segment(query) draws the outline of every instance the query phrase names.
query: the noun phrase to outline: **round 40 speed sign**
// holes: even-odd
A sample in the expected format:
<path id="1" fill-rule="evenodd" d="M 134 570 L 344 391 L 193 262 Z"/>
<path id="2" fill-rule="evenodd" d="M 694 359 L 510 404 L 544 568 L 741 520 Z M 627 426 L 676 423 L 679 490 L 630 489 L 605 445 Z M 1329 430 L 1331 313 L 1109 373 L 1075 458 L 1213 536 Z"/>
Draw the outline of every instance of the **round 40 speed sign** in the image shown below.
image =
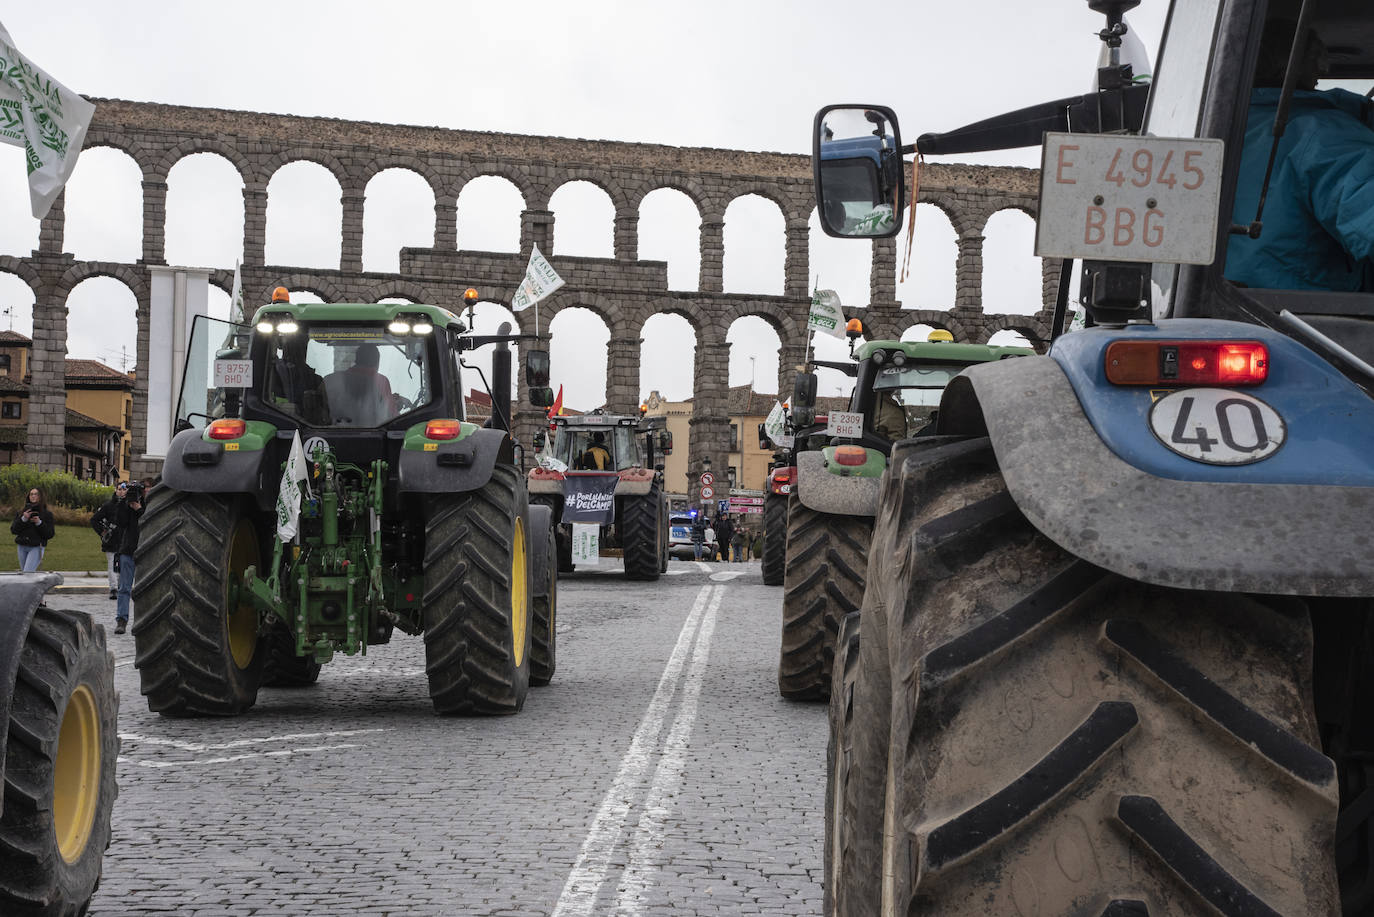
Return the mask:
<path id="1" fill-rule="evenodd" d="M 1153 403 L 1149 416 L 1151 430 L 1163 445 L 1178 454 L 1195 461 L 1220 465 L 1239 465 L 1257 462 L 1272 456 L 1281 448 L 1286 438 L 1286 425 L 1278 412 L 1258 398 L 1236 390 L 1200 388 L 1175 391 Z"/>

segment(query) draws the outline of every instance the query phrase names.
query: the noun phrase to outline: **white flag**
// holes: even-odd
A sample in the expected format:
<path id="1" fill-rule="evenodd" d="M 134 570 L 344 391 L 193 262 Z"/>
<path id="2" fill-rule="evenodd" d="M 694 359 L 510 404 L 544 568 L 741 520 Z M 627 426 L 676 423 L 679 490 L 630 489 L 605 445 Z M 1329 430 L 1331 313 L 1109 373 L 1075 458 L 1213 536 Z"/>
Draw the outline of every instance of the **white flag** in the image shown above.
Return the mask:
<path id="1" fill-rule="evenodd" d="M 512 300 L 511 310 L 517 312 L 534 305 L 564 285 L 564 281 L 556 272 L 552 266 L 535 245 L 532 252 L 525 277 Z"/>
<path id="2" fill-rule="evenodd" d="M 7 31 L 0 24 L 0 141 L 25 148 L 33 215 L 40 220 L 45 216 L 73 170 L 95 107 L 35 66 L 16 50 Z"/>
<path id="3" fill-rule="evenodd" d="M 241 264 L 237 259 L 231 293 L 231 301 L 229 319 L 232 323 L 242 324 L 247 321 L 246 312 L 241 282 Z"/>
<path id="4" fill-rule="evenodd" d="M 784 434 L 786 416 L 781 402 L 775 400 L 775 405 L 766 418 L 764 424 L 765 433 L 775 445 L 781 445 L 781 438 Z"/>
<path id="5" fill-rule="evenodd" d="M 300 483 L 307 480 L 309 466 L 297 430 L 293 434 L 293 438 L 280 486 L 276 509 L 278 538 L 284 544 L 295 538 L 297 533 L 302 491 Z"/>
<path id="6" fill-rule="evenodd" d="M 816 290 L 813 294 L 808 315 L 807 326 L 808 330 L 817 330 L 841 339 L 845 337 L 846 325 L 838 295 L 832 290 Z"/>

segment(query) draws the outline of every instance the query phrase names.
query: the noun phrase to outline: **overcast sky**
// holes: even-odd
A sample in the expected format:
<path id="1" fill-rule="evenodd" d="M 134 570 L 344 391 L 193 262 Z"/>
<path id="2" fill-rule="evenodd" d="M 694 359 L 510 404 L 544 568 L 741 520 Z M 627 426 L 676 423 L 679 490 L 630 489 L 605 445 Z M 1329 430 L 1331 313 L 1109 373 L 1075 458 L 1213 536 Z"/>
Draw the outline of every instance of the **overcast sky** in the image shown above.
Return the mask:
<path id="1" fill-rule="evenodd" d="M 809 153 L 812 117 L 821 104 L 836 102 L 887 104 L 897 110 L 905 139 L 1091 88 L 1102 20 L 1083 0 L 966 0 L 960 3 L 906 2 L 844 6 L 816 0 L 675 3 L 529 0 L 508 4 L 458 2 L 200 3 L 74 0 L 67 3 L 10 5 L 0 16 L 20 51 L 71 89 L 87 96 L 487 131 L 796 153 Z M 222 161 L 199 155 L 177 167 L 169 181 L 168 257 L 171 262 L 231 268 L 240 246 L 242 200 L 237 175 Z M 140 214 L 137 170 L 123 154 L 96 149 L 83 155 L 67 192 L 67 250 L 80 259 L 137 260 Z M 297 163 L 269 187 L 268 262 L 338 267 L 338 187 L 312 166 Z M 431 245 L 432 199 L 416 177 L 390 172 L 369 186 L 364 258 L 368 270 L 394 270 L 400 245 Z M 726 292 L 781 293 L 782 226 L 775 207 L 751 197 L 726 212 Z M 133 361 L 133 297 L 112 280 L 91 280 L 72 293 L 68 352 L 119 366 Z M 989 311 L 1032 312 L 1038 307 L 1039 274 L 1029 217 L 1005 212 L 987 230 L 985 297 Z M 696 289 L 696 212 L 676 191 L 653 194 L 641 212 L 640 257 L 668 260 L 670 289 Z M 587 313 L 568 313 L 554 325 L 554 383 L 567 383 L 569 404 L 588 409 L 604 398 L 603 357 L 587 360 L 608 332 Z M 954 293 L 954 235 L 943 215 L 926 205 L 918 211 L 915 271 L 897 293 L 907 307 L 946 308 Z M 518 243 L 519 196 L 493 179 L 460 200 L 460 248 L 512 251 Z M 646 326 L 641 386 L 680 399 L 691 395 L 691 334 L 683 320 L 663 316 Z M 555 253 L 610 256 L 609 204 L 583 183 L 558 192 Z M 0 253 L 24 255 L 37 245 L 37 222 L 30 217 L 21 150 L 0 146 Z M 869 246 L 812 234 L 812 274 L 849 304 L 866 304 Z M 777 338 L 759 318 L 732 327 L 731 383 L 776 390 Z M 0 274 L 0 325 L 29 333 L 32 296 L 16 278 Z M 1167 3 L 1146 0 L 1128 17 L 1154 57 Z M 1035 166 L 1037 149 L 958 158 L 970 162 Z M 487 307 L 483 324 L 498 321 L 499 309 Z"/>

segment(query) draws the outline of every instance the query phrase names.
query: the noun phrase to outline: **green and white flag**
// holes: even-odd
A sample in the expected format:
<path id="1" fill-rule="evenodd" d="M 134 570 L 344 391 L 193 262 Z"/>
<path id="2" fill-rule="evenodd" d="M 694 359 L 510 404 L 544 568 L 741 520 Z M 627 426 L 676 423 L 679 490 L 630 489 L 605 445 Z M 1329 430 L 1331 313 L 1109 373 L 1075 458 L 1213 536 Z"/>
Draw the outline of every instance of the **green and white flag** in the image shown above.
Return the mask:
<path id="1" fill-rule="evenodd" d="M 279 540 L 284 544 L 293 540 L 297 534 L 302 492 L 301 483 L 307 481 L 309 465 L 297 430 L 293 434 L 293 439 L 283 473 L 276 505 L 277 531 Z"/>
<path id="2" fill-rule="evenodd" d="M 775 405 L 766 418 L 764 424 L 765 433 L 775 445 L 781 445 L 785 430 L 786 413 L 780 401 L 775 401 Z"/>
<path id="3" fill-rule="evenodd" d="M 0 142 L 25 147 L 33 215 L 39 219 L 45 217 L 73 170 L 94 112 L 94 106 L 50 77 L 16 50 L 8 32 L 0 24 Z"/>
<path id="4" fill-rule="evenodd" d="M 237 259 L 233 280 L 229 318 L 232 323 L 242 324 L 247 322 L 246 310 L 243 296 L 241 280 L 241 264 Z"/>
<path id="5" fill-rule="evenodd" d="M 808 330 L 816 330 L 841 339 L 845 338 L 846 326 L 839 297 L 833 290 L 814 290 L 810 306 L 807 323 Z"/>
<path id="6" fill-rule="evenodd" d="M 519 288 L 512 299 L 511 310 L 517 312 L 534 305 L 564 285 L 565 281 L 558 275 L 550 263 L 541 253 L 536 244 L 533 248 L 526 274 Z"/>

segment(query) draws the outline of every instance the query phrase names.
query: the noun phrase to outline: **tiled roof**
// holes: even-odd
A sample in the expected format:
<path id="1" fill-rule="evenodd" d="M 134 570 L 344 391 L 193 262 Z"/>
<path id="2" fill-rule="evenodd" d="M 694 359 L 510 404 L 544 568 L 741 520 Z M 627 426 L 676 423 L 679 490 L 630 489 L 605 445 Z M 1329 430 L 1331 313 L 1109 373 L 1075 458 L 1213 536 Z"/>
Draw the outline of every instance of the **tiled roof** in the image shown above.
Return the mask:
<path id="1" fill-rule="evenodd" d="M 88 429 L 117 431 L 118 428 L 110 426 L 98 420 L 70 409 L 66 409 L 65 425 L 66 429 Z"/>
<path id="2" fill-rule="evenodd" d="M 0 331 L 0 346 L 8 345 L 12 345 L 32 346 L 32 340 L 28 337 L 20 333 L 9 330 L 4 331 Z"/>
<path id="3" fill-rule="evenodd" d="M 133 382 L 128 375 L 95 360 L 75 359 L 68 358 L 66 362 L 65 379 L 68 384 L 77 383 L 97 383 L 116 384 L 133 388 Z"/>

